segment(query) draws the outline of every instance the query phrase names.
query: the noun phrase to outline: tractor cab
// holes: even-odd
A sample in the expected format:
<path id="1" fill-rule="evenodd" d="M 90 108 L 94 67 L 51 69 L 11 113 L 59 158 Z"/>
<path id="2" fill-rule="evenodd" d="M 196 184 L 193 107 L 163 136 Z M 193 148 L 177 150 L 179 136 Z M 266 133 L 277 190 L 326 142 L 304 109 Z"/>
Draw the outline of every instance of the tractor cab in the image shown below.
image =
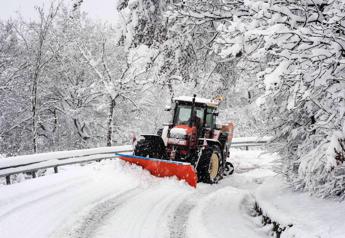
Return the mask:
<path id="1" fill-rule="evenodd" d="M 184 125 L 191 127 L 191 128 L 195 126 L 197 130 L 198 138 L 205 136 L 209 138 L 211 135 L 212 131 L 216 126 L 216 116 L 218 115 L 217 110 L 220 101 L 200 98 L 196 98 L 183 96 L 184 97 L 180 97 L 174 98 L 174 111 L 172 127 Z"/>
<path id="2" fill-rule="evenodd" d="M 197 98 L 194 94 L 194 97 L 189 97 L 185 96 L 179 97 L 173 99 L 173 107 L 174 109 L 172 117 L 172 123 L 163 129 L 161 136 L 165 143 L 167 159 L 181 161 L 191 161 L 191 157 L 196 157 L 195 155 L 202 145 L 203 141 L 201 138 L 210 139 L 214 139 L 216 126 L 216 117 L 218 114 L 217 109 L 219 105 L 220 101 L 201 98 Z"/>

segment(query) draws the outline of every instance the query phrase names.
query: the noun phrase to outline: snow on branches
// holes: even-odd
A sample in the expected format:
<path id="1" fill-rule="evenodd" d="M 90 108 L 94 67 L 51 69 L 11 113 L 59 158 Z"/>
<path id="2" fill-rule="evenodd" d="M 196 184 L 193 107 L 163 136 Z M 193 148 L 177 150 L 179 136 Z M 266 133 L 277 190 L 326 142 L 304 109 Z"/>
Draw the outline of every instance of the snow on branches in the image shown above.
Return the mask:
<path id="1" fill-rule="evenodd" d="M 345 198 L 344 164 L 339 159 L 339 154 L 334 154 L 334 149 L 339 147 L 345 137 L 345 58 L 345 2 L 338 0 L 331 1 L 315 0 L 306 1 L 296 0 L 281 1 L 247 0 L 205 1 L 184 1 L 175 5 L 174 15 L 181 22 L 185 22 L 185 30 L 199 29 L 195 34 L 202 36 L 211 32 L 213 36 L 209 41 L 207 45 L 225 61 L 237 59 L 237 67 L 244 65 L 249 69 L 257 73 L 258 85 L 264 92 L 258 101 L 262 107 L 262 111 L 269 127 L 276 135 L 276 141 L 281 142 L 280 151 L 282 155 L 282 171 L 290 182 L 298 189 L 302 189 L 323 197 L 334 196 Z M 205 28 L 206 24 L 212 24 L 213 28 Z"/>
<path id="2" fill-rule="evenodd" d="M 281 150 L 283 156 L 283 171 L 296 188 L 300 188 L 322 196 L 341 196 L 345 199 L 345 190 L 340 191 L 336 188 L 332 189 L 333 183 L 344 183 L 344 174 L 338 175 L 333 171 L 344 165 L 335 163 L 336 156 L 333 152 L 339 143 L 338 139 L 345 138 L 345 84 L 344 80 L 345 70 L 344 58 L 345 54 L 344 15 L 344 3 L 337 1 L 325 4 L 312 2 L 292 1 L 280 2 L 272 1 L 269 6 L 266 4 L 258 5 L 258 1 L 245 1 L 245 5 L 249 8 L 252 15 L 251 19 L 239 20 L 235 28 L 243 37 L 243 48 L 248 57 L 254 60 L 267 60 L 267 68 L 259 74 L 267 92 L 263 96 L 266 101 L 265 107 L 273 129 L 277 132 L 277 139 L 285 143 Z"/>

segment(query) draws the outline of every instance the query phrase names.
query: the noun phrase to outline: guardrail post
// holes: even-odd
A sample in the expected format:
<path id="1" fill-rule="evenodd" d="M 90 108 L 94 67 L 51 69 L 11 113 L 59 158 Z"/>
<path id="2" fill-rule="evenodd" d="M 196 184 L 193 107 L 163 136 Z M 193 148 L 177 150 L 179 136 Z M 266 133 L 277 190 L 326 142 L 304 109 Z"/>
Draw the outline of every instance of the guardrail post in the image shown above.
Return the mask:
<path id="1" fill-rule="evenodd" d="M 12 184 L 11 183 L 10 175 L 9 175 L 7 176 L 6 177 L 6 184 L 8 185 Z"/>
<path id="2" fill-rule="evenodd" d="M 58 173 L 58 167 L 56 165 L 54 168 L 54 173 Z"/>

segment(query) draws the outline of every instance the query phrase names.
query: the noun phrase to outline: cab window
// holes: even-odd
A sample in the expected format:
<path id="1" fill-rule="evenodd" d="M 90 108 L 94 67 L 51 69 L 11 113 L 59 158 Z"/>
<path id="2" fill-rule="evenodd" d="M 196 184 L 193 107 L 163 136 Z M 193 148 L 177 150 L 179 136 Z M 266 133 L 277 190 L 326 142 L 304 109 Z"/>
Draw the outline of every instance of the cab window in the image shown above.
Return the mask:
<path id="1" fill-rule="evenodd" d="M 215 127 L 215 119 L 213 113 L 214 110 L 210 108 L 207 108 L 206 123 L 206 125 L 205 126 L 212 129 Z"/>
<path id="2" fill-rule="evenodd" d="M 191 107 L 189 106 L 179 105 L 177 109 L 176 116 L 175 124 L 180 125 L 182 124 L 187 125 L 191 115 Z"/>

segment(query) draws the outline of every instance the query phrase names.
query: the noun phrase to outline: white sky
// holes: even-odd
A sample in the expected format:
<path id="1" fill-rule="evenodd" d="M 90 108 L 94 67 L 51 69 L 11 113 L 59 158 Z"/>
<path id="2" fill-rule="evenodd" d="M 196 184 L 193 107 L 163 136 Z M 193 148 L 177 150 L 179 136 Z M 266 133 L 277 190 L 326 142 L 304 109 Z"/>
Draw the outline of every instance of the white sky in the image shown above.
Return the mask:
<path id="1" fill-rule="evenodd" d="M 12 17 L 16 17 L 16 12 L 20 12 L 24 19 L 32 19 L 36 18 L 34 6 L 41 6 L 42 3 L 48 4 L 51 0 L 0 0 L 0 19 L 6 20 Z M 112 22 L 116 21 L 117 17 L 116 8 L 116 4 L 117 0 L 84 0 L 82 6 L 82 10 L 88 13 L 89 17 L 96 19 Z M 70 4 L 73 0 L 64 0 L 65 2 Z"/>

